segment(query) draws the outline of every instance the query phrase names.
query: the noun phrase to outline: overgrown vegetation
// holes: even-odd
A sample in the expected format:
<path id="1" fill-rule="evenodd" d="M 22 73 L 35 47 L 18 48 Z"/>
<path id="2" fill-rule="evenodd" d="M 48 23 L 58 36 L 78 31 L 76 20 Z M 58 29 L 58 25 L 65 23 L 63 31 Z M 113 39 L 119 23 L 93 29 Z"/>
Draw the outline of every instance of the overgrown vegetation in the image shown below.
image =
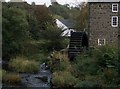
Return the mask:
<path id="1" fill-rule="evenodd" d="M 3 23 L 2 30 L 3 35 L 2 40 L 2 49 L 3 47 L 2 54 L 2 60 L 6 61 L 7 59 L 9 62 L 9 68 L 8 70 L 12 72 L 23 73 L 36 73 L 38 72 L 40 68 L 39 67 L 40 63 L 44 63 L 42 62 L 48 63 L 49 59 L 48 58 L 50 54 L 53 50 L 61 50 L 61 49 L 66 47 L 68 41 L 66 41 L 66 39 L 61 36 L 62 31 L 56 26 L 55 21 L 55 20 L 50 12 L 46 6 L 40 6 L 36 5 L 36 6 L 29 5 L 26 3 L 20 3 L 14 2 L 16 3 L 11 2 L 7 3 L 4 2 L 2 6 L 2 25 Z M 4 75 L 7 76 L 5 80 L 4 78 L 5 83 L 9 82 L 9 80 L 11 81 L 16 77 L 15 80 L 17 80 L 18 76 L 15 76 L 13 75 L 11 78 L 13 79 L 10 79 L 9 75 L 12 75 L 11 73 L 8 75 Z"/>
<path id="2" fill-rule="evenodd" d="M 8 72 L 4 70 L 2 70 L 2 82 L 7 84 L 10 85 L 17 85 L 21 84 L 21 79 L 19 75 L 20 74 Z"/>
<path id="3" fill-rule="evenodd" d="M 54 72 L 52 78 L 53 76 L 52 82 L 56 88 L 59 87 L 71 87 L 69 86 L 73 87 L 73 85 L 75 85 L 77 81 L 77 77 L 76 79 L 70 72 L 66 71 L 56 71 L 58 72 Z"/>
<path id="4" fill-rule="evenodd" d="M 76 76 L 73 76 L 72 72 L 74 71 L 70 62 L 69 63 L 69 59 L 68 59 L 66 54 L 63 54 L 60 52 L 55 51 L 53 54 L 53 57 L 50 62 L 50 66 L 53 73 L 52 78 L 52 82 L 54 86 L 52 86 L 56 88 L 63 87 L 67 87 L 74 86 L 78 80 L 76 80 L 78 79 L 74 77 Z"/>
<path id="5" fill-rule="evenodd" d="M 2 11 L 3 11 L 2 15 L 3 19 L 2 18 L 3 27 L 2 25 L 3 33 L 3 59 L 9 59 L 16 56 L 20 54 L 29 56 L 27 55 L 38 53 L 42 50 L 44 52 L 50 52 L 54 49 L 60 50 L 60 49 L 65 47 L 67 45 L 64 45 L 65 39 L 61 37 L 61 35 L 62 31 L 56 26 L 55 21 L 52 16 L 47 7 L 43 6 L 30 6 L 26 3 L 14 3 L 11 2 L 7 3 L 3 3 Z M 28 10 L 32 10 L 31 12 Z"/>
<path id="6" fill-rule="evenodd" d="M 109 46 L 102 46 L 97 48 L 89 50 L 89 52 L 87 53 L 82 53 L 77 56 L 75 60 L 71 63 L 68 61 L 67 56 L 68 55 L 64 55 L 58 52 L 55 52 L 53 59 L 54 59 L 53 62 L 54 63 L 54 60 L 59 60 L 58 62 L 54 64 L 52 64 L 53 70 L 53 77 L 52 81 L 54 86 L 57 87 L 70 87 L 72 84 L 72 87 L 106 87 L 119 86 L 119 77 L 118 72 L 119 74 L 118 59 L 118 51 L 115 47 Z M 73 78 L 72 81 L 68 81 L 67 77 L 69 76 L 69 78 Z M 67 74 L 65 77 L 64 73 Z"/>
<path id="7" fill-rule="evenodd" d="M 57 4 L 53 5 L 48 8 L 44 6 L 37 7 L 37 6 L 29 7 L 31 6 L 21 3 L 22 4 L 12 3 L 4 3 L 2 8 L 3 10 L 2 16 L 3 16 L 2 22 L 3 22 L 3 56 L 3 60 L 7 60 L 6 59 L 10 60 L 9 63 L 9 68 L 13 73 L 5 71 L 4 70 L 2 71 L 3 75 L 3 82 L 6 83 L 13 84 L 20 83 L 20 78 L 18 74 L 17 73 L 37 73 L 39 69 L 39 64 L 45 62 L 48 66 L 52 72 L 52 79 L 53 87 L 57 88 L 68 87 L 103 87 L 120 86 L 120 77 L 119 79 L 120 73 L 120 63 L 118 55 L 118 49 L 114 47 L 110 46 L 103 46 L 96 48 L 89 48 L 88 52 L 86 53 L 81 53 L 77 55 L 76 59 L 72 62 L 69 61 L 68 56 L 66 53 L 62 53 L 60 50 L 67 47 L 68 43 L 68 39 L 61 36 L 62 31 L 58 28 L 54 22 L 54 18 L 68 18 L 77 19 L 77 30 L 83 30 L 87 28 L 87 17 L 88 11 L 87 13 L 88 8 L 86 4 L 84 2 L 82 6 L 81 7 L 81 11 L 79 7 L 75 8 L 73 7 L 70 9 L 68 5 L 64 5 L 64 6 Z M 78 14 L 79 9 L 80 10 L 80 14 Z M 52 14 L 48 11 L 51 10 Z"/>
<path id="8" fill-rule="evenodd" d="M 9 65 L 10 69 L 13 69 L 13 71 L 27 73 L 37 73 L 39 70 L 39 63 L 33 60 L 28 60 L 27 58 L 23 57 L 16 57 L 15 59 L 11 59 Z"/>

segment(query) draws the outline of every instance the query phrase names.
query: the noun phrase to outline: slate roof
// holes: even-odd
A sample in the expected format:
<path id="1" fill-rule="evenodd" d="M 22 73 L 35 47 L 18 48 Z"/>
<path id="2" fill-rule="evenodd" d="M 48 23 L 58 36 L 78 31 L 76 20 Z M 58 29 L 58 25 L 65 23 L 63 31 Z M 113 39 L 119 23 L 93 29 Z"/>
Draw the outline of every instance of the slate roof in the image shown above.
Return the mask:
<path id="1" fill-rule="evenodd" d="M 69 28 L 72 28 L 70 29 L 75 28 L 75 21 L 74 21 L 70 19 L 59 19 L 59 21 L 60 21 Z"/>

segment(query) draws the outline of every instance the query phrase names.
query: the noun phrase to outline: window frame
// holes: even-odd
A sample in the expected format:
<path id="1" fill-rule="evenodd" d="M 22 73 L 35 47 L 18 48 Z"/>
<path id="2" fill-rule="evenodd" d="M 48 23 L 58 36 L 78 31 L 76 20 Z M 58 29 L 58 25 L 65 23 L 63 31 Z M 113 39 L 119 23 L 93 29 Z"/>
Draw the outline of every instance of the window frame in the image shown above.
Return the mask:
<path id="1" fill-rule="evenodd" d="M 119 4 L 116 3 L 112 4 L 112 12 L 118 12 L 118 5 Z M 113 5 L 117 5 L 117 10 L 114 10 L 115 6 Z"/>
<path id="2" fill-rule="evenodd" d="M 102 46 L 106 44 L 106 39 L 104 38 L 105 39 L 100 39 L 99 37 L 98 42 L 98 46 Z M 101 45 L 100 40 L 104 40 L 104 43 L 102 44 Z"/>
<path id="3" fill-rule="evenodd" d="M 112 19 L 111 23 L 112 27 L 118 27 L 118 16 L 112 16 L 112 17 L 111 21 Z M 112 24 L 114 23 L 113 18 L 116 18 L 116 25 Z"/>

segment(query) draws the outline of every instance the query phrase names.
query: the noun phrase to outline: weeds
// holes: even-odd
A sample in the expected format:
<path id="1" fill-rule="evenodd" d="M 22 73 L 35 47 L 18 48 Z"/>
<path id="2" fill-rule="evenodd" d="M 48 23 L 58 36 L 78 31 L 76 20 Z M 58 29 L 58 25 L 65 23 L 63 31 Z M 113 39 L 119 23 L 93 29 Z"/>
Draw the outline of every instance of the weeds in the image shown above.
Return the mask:
<path id="1" fill-rule="evenodd" d="M 17 85 L 21 83 L 21 76 L 20 78 L 19 74 L 13 73 L 8 72 L 4 70 L 2 70 L 2 79 L 3 83 L 9 84 L 12 85 L 10 84 L 15 85 Z"/>
<path id="2" fill-rule="evenodd" d="M 27 58 L 23 57 L 17 57 L 14 59 L 10 60 L 9 67 L 12 69 L 14 69 L 14 71 L 28 73 L 35 73 L 39 71 L 39 63 L 33 60 L 28 60 Z"/>

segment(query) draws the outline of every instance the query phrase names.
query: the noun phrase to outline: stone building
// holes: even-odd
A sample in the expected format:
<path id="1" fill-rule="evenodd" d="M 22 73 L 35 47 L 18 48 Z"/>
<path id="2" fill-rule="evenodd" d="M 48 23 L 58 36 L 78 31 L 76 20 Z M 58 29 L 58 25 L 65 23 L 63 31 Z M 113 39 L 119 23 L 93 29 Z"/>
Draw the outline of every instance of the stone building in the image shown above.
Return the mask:
<path id="1" fill-rule="evenodd" d="M 103 2 L 99 0 L 96 0 L 99 2 L 95 2 L 95 0 L 94 0 L 90 2 L 89 3 L 89 27 L 88 25 L 89 31 L 89 46 L 98 47 L 96 46 L 106 45 L 110 45 L 108 44 L 118 46 L 120 45 L 120 0 L 113 0 L 109 2 L 110 1 L 106 1 L 104 0 Z"/>

